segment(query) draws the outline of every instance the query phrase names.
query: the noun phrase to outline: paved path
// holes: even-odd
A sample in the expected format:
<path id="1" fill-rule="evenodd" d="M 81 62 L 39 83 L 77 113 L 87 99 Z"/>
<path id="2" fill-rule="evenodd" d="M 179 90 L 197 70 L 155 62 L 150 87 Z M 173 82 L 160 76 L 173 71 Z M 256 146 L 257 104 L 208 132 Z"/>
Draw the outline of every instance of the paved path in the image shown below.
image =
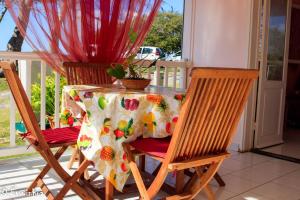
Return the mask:
<path id="1" fill-rule="evenodd" d="M 0 99 L 5 98 L 9 98 L 10 92 L 8 91 L 2 91 L 4 92 L 0 92 Z M 0 104 L 0 109 L 7 108 L 9 108 L 10 104 L 8 103 L 6 104 Z"/>
<path id="2" fill-rule="evenodd" d="M 8 96 L 9 96 L 10 92 L 8 91 L 4 91 L 0 92 L 0 98 L 4 98 Z"/>

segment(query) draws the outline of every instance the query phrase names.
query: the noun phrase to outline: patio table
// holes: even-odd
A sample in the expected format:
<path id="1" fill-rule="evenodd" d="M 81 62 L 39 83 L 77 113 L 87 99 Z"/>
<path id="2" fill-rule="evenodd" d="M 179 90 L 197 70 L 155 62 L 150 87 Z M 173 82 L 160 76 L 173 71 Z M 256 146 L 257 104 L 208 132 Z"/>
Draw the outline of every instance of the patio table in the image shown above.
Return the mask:
<path id="1" fill-rule="evenodd" d="M 96 169 L 118 190 L 121 192 L 130 174 L 130 172 L 125 152 L 123 150 L 122 143 L 136 140 L 139 137 L 146 137 L 163 138 L 171 135 L 177 121 L 180 109 L 185 97 L 185 91 L 168 88 L 158 87 L 149 87 L 144 91 L 138 91 L 128 90 L 114 86 L 103 86 L 73 85 L 63 87 L 62 106 L 62 113 L 72 118 L 78 118 L 82 116 L 82 110 L 86 113 L 83 118 L 82 124 L 77 144 L 81 151 L 87 159 L 92 160 Z"/>

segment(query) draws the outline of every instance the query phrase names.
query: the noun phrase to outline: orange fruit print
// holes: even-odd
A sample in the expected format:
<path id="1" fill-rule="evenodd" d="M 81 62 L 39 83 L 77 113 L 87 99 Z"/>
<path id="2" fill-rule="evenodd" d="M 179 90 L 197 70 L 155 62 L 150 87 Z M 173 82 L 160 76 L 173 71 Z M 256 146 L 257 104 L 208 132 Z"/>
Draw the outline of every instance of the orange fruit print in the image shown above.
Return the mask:
<path id="1" fill-rule="evenodd" d="M 101 150 L 100 155 L 100 159 L 106 161 L 112 161 L 114 158 L 115 154 L 113 148 L 109 146 L 104 146 Z"/>

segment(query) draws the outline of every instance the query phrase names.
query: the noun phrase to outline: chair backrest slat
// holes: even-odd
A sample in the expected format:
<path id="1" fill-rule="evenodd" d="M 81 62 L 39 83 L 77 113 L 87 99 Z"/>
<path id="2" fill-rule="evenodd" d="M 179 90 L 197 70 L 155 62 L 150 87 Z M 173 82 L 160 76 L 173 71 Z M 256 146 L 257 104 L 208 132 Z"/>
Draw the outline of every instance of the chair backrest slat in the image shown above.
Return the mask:
<path id="1" fill-rule="evenodd" d="M 193 70 L 192 79 L 187 95 L 185 103 L 182 110 L 172 138 L 171 145 L 174 148 L 169 148 L 168 154 L 171 153 L 170 160 L 174 161 L 190 159 L 201 156 L 212 155 L 225 152 L 231 141 L 233 134 L 234 134 L 254 80 L 257 79 L 258 74 L 257 70 L 214 68 L 198 68 Z"/>
<path id="2" fill-rule="evenodd" d="M 108 75 L 106 71 L 109 66 L 99 63 L 80 63 L 70 62 L 66 62 L 62 64 L 65 69 L 69 85 L 73 85 L 92 84 L 98 85 L 101 84 L 111 84 L 112 80 L 110 76 Z"/>
<path id="3" fill-rule="evenodd" d="M 228 102 L 230 95 L 229 95 L 233 88 L 234 87 L 230 88 L 227 86 L 230 86 L 230 81 L 227 79 L 223 79 L 225 80 L 221 80 L 221 81 L 220 93 L 217 92 L 217 95 L 225 96 L 224 97 L 224 99 L 219 98 L 216 95 L 215 102 L 216 100 L 215 105 L 217 107 L 219 107 L 219 109 L 216 109 L 212 115 L 212 118 L 216 118 L 216 120 L 212 120 L 208 129 L 207 130 L 208 133 L 210 133 L 207 137 L 207 142 L 204 142 L 203 140 L 203 148 L 208 150 L 211 146 L 213 141 L 215 141 L 216 137 L 218 140 L 219 136 L 218 138 L 219 135 L 215 133 L 219 130 L 214 127 L 219 127 L 222 120 L 222 115 L 223 117 L 226 109 L 225 105 L 227 101 Z M 229 88 L 229 92 L 225 92 L 228 90 Z"/>
<path id="4" fill-rule="evenodd" d="M 220 88 L 220 82 L 224 81 L 222 80 L 215 80 L 216 83 L 214 85 L 216 86 L 214 91 L 212 93 L 212 97 L 208 103 L 211 106 L 207 106 L 207 111 L 206 118 L 207 119 L 203 120 L 203 128 L 198 130 L 195 131 L 197 131 L 196 135 L 201 135 L 203 139 L 199 140 L 195 140 L 192 147 L 193 147 L 191 152 L 188 153 L 188 157 L 189 156 L 193 155 L 193 152 L 198 151 L 204 147 L 208 140 L 211 136 L 211 125 L 216 121 L 211 119 L 214 118 L 215 118 L 215 114 L 217 111 L 217 109 L 215 109 L 217 102 L 220 102 L 220 98 L 218 98 L 221 93 Z M 201 113 L 196 114 L 199 115 L 201 115 Z"/>
<path id="5" fill-rule="evenodd" d="M 8 84 L 17 106 L 20 114 L 22 118 L 27 130 L 38 142 L 42 149 L 43 148 L 48 148 L 48 146 L 42 134 L 30 103 L 22 84 L 15 69 L 15 65 L 12 63 L 4 62 L 0 62 L 0 68 L 2 68 Z"/>
<path id="6" fill-rule="evenodd" d="M 221 118 L 220 116 L 220 121 L 221 123 L 219 125 L 216 133 L 214 133 L 216 136 L 216 140 L 213 141 L 215 142 L 213 148 L 215 151 L 218 149 L 214 149 L 216 147 L 220 145 L 220 143 L 219 142 L 228 136 L 225 134 L 225 130 L 230 124 L 229 118 L 231 114 L 232 113 L 233 113 L 235 105 L 233 104 L 234 100 L 239 101 L 239 99 L 234 97 L 236 97 L 236 95 L 238 95 L 241 82 L 240 80 L 236 80 L 232 82 L 231 82 L 230 86 L 231 90 L 228 93 L 228 95 L 226 95 L 227 99 L 224 109 L 224 113 L 223 114 Z"/>

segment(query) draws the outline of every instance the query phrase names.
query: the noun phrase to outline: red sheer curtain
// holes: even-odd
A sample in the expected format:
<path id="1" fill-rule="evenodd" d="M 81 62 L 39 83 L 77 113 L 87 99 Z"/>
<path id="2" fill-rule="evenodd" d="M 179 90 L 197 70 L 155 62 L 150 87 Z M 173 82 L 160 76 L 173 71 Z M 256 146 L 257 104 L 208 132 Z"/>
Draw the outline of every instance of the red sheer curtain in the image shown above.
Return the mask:
<path id="1" fill-rule="evenodd" d="M 17 1 L 5 0 L 8 8 L 20 31 L 27 41 L 38 54 L 52 67 L 57 71 L 63 74 L 62 62 L 68 61 L 75 62 L 99 62 L 105 64 L 109 64 L 123 61 L 127 57 L 135 52 L 141 46 L 146 35 L 151 26 L 155 16 L 158 11 L 162 0 L 38 0 L 15 0 Z M 132 44 L 130 37 L 136 35 L 136 38 Z M 30 12 L 28 12 L 28 7 L 31 7 Z"/>

